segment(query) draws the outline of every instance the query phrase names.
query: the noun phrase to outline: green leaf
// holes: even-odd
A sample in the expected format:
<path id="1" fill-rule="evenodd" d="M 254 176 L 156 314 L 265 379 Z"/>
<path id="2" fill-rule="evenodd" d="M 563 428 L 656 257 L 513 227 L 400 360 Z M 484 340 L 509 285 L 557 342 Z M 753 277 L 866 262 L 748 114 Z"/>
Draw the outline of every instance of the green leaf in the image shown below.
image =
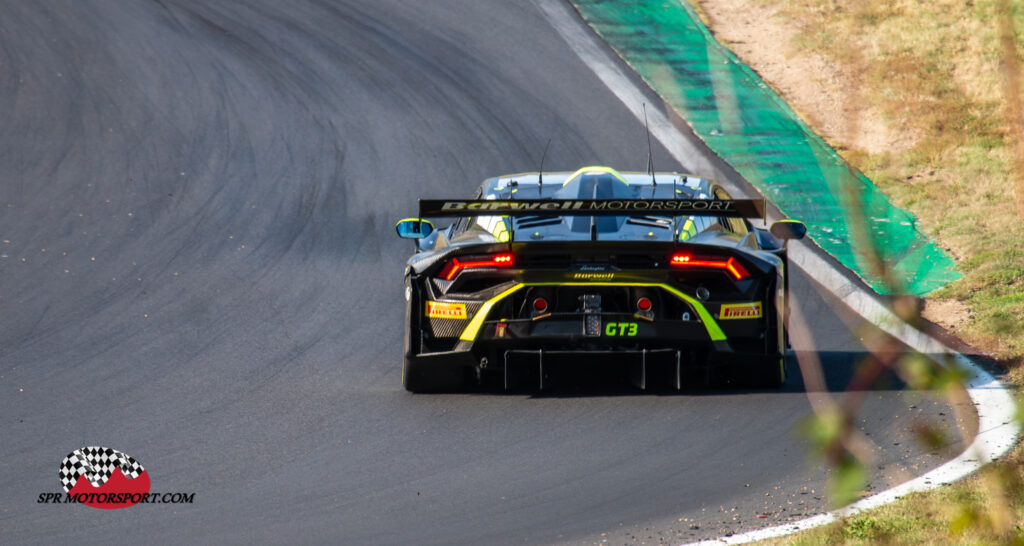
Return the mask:
<path id="1" fill-rule="evenodd" d="M 836 507 L 847 505 L 861 497 L 867 484 L 867 472 L 863 465 L 850 455 L 842 460 L 832 473 L 830 481 L 831 499 L 832 505 Z"/>

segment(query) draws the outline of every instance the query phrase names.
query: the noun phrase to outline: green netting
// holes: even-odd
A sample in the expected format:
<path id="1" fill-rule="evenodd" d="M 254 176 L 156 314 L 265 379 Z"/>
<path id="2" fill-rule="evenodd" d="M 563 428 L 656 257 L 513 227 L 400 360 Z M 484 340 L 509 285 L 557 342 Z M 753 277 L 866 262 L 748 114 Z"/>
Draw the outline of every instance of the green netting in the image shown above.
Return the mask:
<path id="1" fill-rule="evenodd" d="M 806 222 L 813 240 L 882 294 L 895 292 L 924 295 L 960 277 L 953 260 L 918 230 L 913 215 L 892 205 L 884 194 L 863 175 L 850 167 L 835 151 L 809 129 L 781 99 L 760 78 L 714 38 L 688 5 L 677 0 L 572 0 L 586 21 L 693 127 L 695 133 L 788 216 Z M 867 257 L 872 251 L 880 255 L 893 287 L 881 275 L 872 272 Z M 853 233 L 866 233 L 870 240 L 867 245 L 853 238 Z M 869 229 L 854 231 L 852 227 L 864 221 Z"/>

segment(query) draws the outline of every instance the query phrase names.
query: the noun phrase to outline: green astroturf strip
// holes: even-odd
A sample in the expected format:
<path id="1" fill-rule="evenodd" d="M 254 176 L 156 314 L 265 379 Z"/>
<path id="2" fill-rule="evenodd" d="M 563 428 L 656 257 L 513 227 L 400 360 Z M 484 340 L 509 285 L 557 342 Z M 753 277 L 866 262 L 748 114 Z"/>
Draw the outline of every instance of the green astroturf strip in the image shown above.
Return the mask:
<path id="1" fill-rule="evenodd" d="M 916 219 L 909 213 L 894 206 L 872 182 L 851 167 L 803 122 L 754 72 L 714 39 L 689 5 L 677 0 L 572 0 L 585 20 L 689 123 L 700 138 L 791 218 L 806 222 L 815 242 L 881 293 L 904 293 L 922 296 L 959 278 L 954 261 L 916 228 Z M 881 275 L 873 274 L 861 250 L 872 247 L 854 239 L 852 226 L 865 221 L 866 231 L 896 286 L 889 287 Z"/>

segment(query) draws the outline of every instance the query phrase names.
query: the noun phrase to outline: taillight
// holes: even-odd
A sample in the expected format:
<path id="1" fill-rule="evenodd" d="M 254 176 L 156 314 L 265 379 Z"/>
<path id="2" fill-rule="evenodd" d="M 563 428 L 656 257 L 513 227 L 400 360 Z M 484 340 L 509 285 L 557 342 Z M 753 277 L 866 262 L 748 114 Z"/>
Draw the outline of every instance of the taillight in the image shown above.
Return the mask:
<path id="1" fill-rule="evenodd" d="M 543 313 L 547 310 L 548 306 L 548 302 L 543 297 L 539 297 L 533 300 L 533 307 L 535 311 L 539 313 Z"/>
<path id="2" fill-rule="evenodd" d="M 440 277 L 445 280 L 452 280 L 462 269 L 468 269 L 486 267 L 511 267 L 514 262 L 514 257 L 512 253 L 501 253 L 486 257 L 479 257 L 467 258 L 465 262 L 454 256 L 445 266 L 440 273 Z"/>
<path id="3" fill-rule="evenodd" d="M 688 254 L 680 253 L 672 256 L 670 264 L 675 267 L 703 267 L 723 269 L 727 271 L 738 280 L 743 278 L 749 276 L 749 272 L 744 268 L 740 262 L 733 257 L 724 258 L 716 257 L 693 257 Z"/>
<path id="4" fill-rule="evenodd" d="M 645 297 L 641 297 L 637 300 L 636 305 L 637 309 L 641 311 L 649 311 L 652 307 L 652 302 L 649 298 Z"/>

